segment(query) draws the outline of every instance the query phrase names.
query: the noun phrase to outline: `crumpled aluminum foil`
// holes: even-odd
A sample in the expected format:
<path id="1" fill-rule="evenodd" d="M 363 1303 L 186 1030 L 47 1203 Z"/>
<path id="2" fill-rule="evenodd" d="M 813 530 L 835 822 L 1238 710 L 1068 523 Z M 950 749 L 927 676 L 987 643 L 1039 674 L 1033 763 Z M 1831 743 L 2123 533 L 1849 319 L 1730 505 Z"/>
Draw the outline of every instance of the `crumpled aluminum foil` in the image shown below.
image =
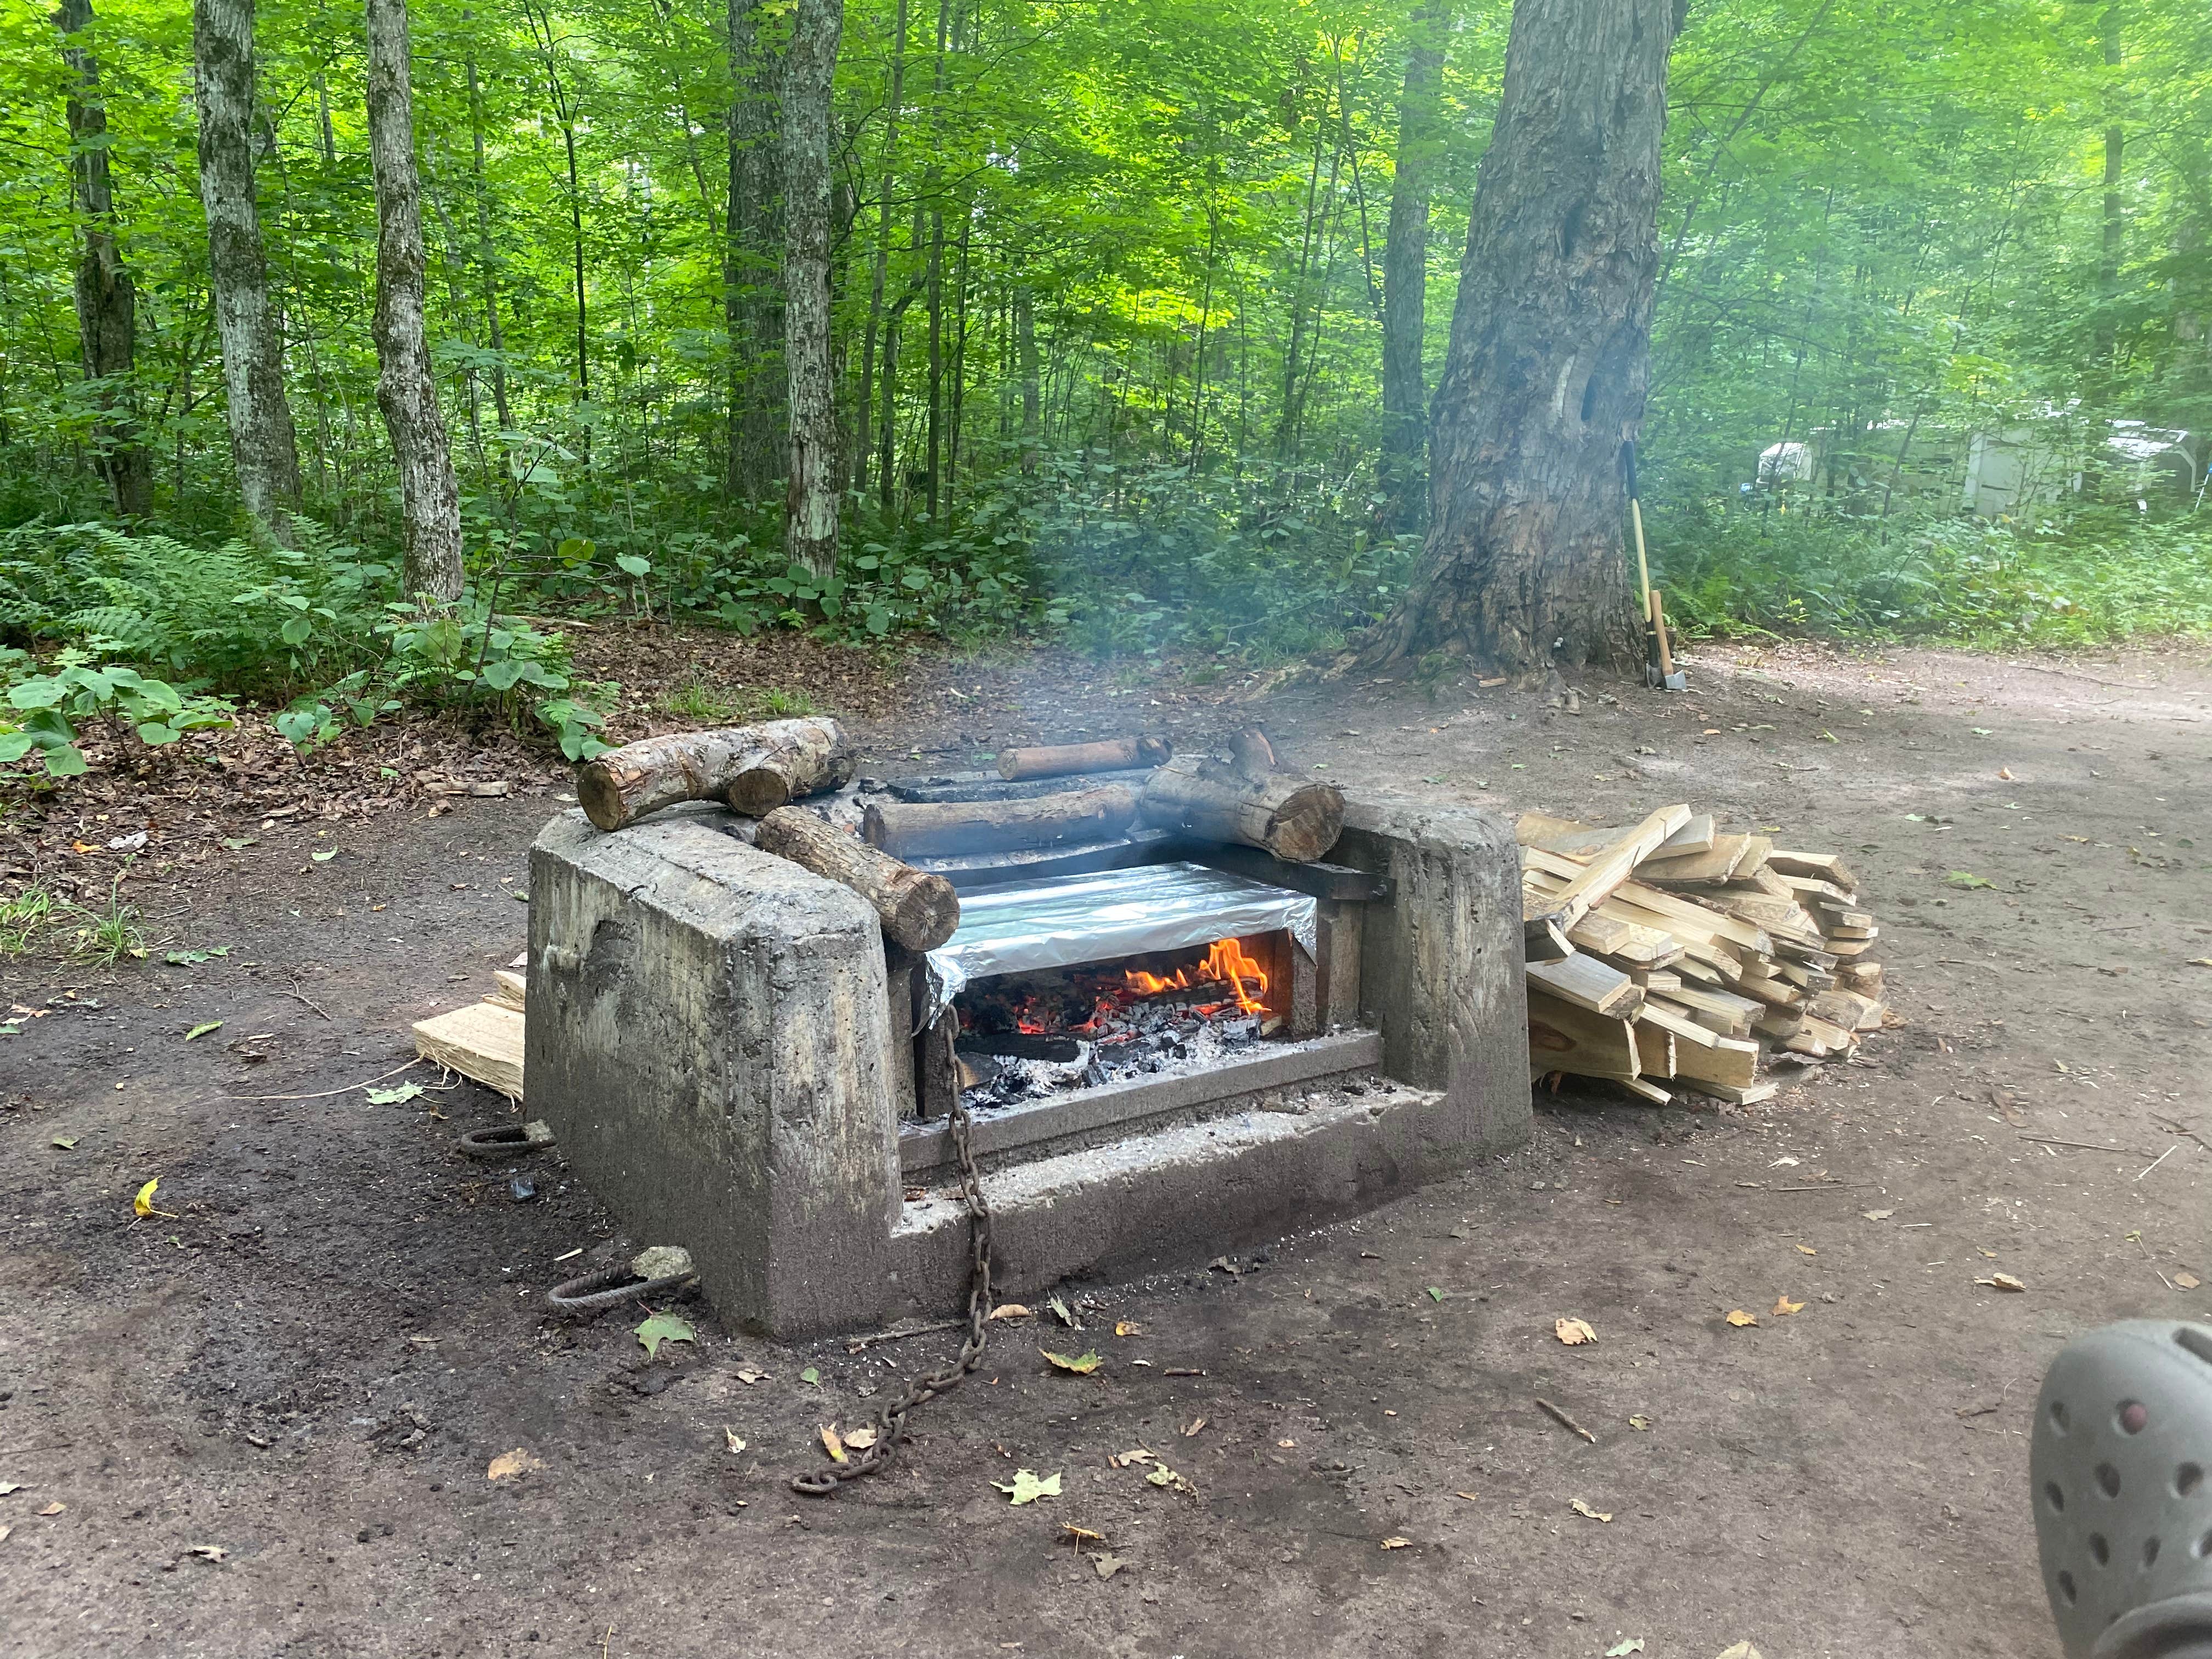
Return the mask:
<path id="1" fill-rule="evenodd" d="M 1216 940 L 1285 928 L 1310 959 L 1316 951 L 1317 902 L 1314 896 L 1193 863 L 1176 861 L 1067 876 L 962 895 L 960 927 L 947 943 L 927 953 L 924 1025 L 933 1024 L 970 981 L 989 976 L 1107 960 L 1127 955 L 1210 944 Z"/>

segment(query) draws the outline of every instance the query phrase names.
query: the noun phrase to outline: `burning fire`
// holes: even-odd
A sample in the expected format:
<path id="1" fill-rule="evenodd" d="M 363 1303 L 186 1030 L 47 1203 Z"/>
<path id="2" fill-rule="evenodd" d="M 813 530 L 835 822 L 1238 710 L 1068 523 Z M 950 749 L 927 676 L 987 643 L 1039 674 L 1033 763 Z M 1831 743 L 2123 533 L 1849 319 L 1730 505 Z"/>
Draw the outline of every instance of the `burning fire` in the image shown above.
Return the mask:
<path id="1" fill-rule="evenodd" d="M 1170 979 L 1133 969 L 1125 971 L 1125 981 L 1131 989 L 1148 996 L 1172 989 L 1188 988 L 1200 981 L 1217 981 L 1227 987 L 1241 1012 L 1257 1014 L 1264 1012 L 1263 998 L 1267 988 L 1267 976 L 1257 961 L 1243 951 L 1234 939 L 1216 940 L 1205 961 L 1181 969 Z M 1257 988 L 1249 993 L 1245 987 L 1249 981 Z"/>

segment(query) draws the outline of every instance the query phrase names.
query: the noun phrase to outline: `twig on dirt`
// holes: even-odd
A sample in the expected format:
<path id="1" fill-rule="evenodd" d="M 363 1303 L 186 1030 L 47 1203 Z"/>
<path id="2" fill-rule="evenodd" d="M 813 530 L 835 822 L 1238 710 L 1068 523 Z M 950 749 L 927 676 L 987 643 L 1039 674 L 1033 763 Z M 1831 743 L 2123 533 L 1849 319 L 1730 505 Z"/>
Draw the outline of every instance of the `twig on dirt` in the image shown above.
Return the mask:
<path id="1" fill-rule="evenodd" d="M 2022 662 L 2011 662 L 2007 665 L 2029 671 L 2081 680 L 2112 688 L 2148 690 L 2167 689 L 2161 684 L 2118 681 L 2069 669 Z"/>
<path id="2" fill-rule="evenodd" d="M 319 1004 L 304 994 L 298 988 L 298 981 L 295 979 L 292 988 L 283 994 L 300 1001 L 326 1021 L 331 1021 L 332 1017 Z"/>
<path id="3" fill-rule="evenodd" d="M 1807 1184 L 1778 1186 L 1765 1189 L 1775 1193 L 1843 1190 L 1874 1183 L 1834 1182 Z"/>
<path id="4" fill-rule="evenodd" d="M 2178 1146 L 2177 1142 L 2160 1153 L 2153 1162 L 2140 1172 L 2135 1179 L 2140 1182 L 2166 1159 Z"/>
<path id="5" fill-rule="evenodd" d="M 1559 1407 L 1540 1396 L 1532 1396 L 1537 1405 L 1548 1415 L 1562 1425 L 1592 1444 L 1596 1444 L 1596 1437 Z"/>
<path id="6" fill-rule="evenodd" d="M 2154 1273 L 2170 1292 L 2177 1289 L 2174 1284 L 2155 1266 L 2155 1262 L 2142 1241 L 2140 1230 L 2127 1234 L 2129 1240 L 2136 1243 L 2146 1261 L 2151 1264 Z"/>
<path id="7" fill-rule="evenodd" d="M 2177 1121 L 2154 1116 L 2154 1120 L 2168 1133 L 2185 1136 L 2195 1141 L 2203 1149 L 2212 1152 L 2212 1143 L 2209 1143 L 2197 1131 Z"/>
<path id="8" fill-rule="evenodd" d="M 313 1093 L 271 1095 L 252 1097 L 229 1096 L 231 1099 L 252 1102 L 292 1102 L 320 1099 L 351 1092 L 385 1080 L 423 1062 L 422 1057 L 418 1056 L 377 1077 L 339 1088 Z"/>
<path id="9" fill-rule="evenodd" d="M 848 1340 L 848 1353 L 858 1353 L 871 1346 L 965 1326 L 969 1322 L 964 1319 L 947 1319 L 921 1325 L 874 1333 Z"/>
<path id="10" fill-rule="evenodd" d="M 2040 1144 L 2110 1153 L 2120 1153 L 2136 1156 L 2148 1157 L 2153 1155 L 2147 1151 L 2030 1134 L 2022 1134 L 2017 1138 Z"/>

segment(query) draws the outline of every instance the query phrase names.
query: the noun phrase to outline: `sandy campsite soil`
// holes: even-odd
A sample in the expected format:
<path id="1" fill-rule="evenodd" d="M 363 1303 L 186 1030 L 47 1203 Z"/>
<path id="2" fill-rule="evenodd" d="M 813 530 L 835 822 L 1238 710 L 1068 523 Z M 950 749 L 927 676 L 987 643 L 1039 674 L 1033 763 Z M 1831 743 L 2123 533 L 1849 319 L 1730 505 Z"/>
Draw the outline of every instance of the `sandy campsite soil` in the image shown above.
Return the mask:
<path id="1" fill-rule="evenodd" d="M 533 1202 L 449 1149 L 460 1130 L 507 1121 L 505 1103 L 471 1085 L 381 1106 L 349 1087 L 409 1058 L 408 1023 L 478 994 L 522 944 L 524 854 L 562 780 L 516 750 L 450 766 L 514 784 L 505 798 L 435 797 L 403 786 L 377 807 L 272 814 L 298 779 L 169 815 L 170 874 L 137 885 L 161 949 L 113 974 L 21 959 L 0 964 L 8 1003 L 42 1012 L 0 1043 L 0 1607 L 9 1655 L 1599 1655 L 1639 1637 L 1646 1659 L 1708 1659 L 1746 1638 L 1767 1656 L 2057 1653 L 2033 1561 L 2024 1431 L 2042 1365 L 2069 1334 L 2110 1318 L 2212 1311 L 2211 1150 L 2168 1125 L 2212 1133 L 2212 676 L 2200 653 L 2085 662 L 1706 646 L 1686 698 L 1588 686 L 1579 716 L 1507 690 L 1303 687 L 1257 703 L 1289 758 L 1352 786 L 1620 823 L 1678 799 L 1851 859 L 1881 920 L 1891 999 L 1906 1023 L 1747 1113 L 1692 1116 L 1596 1095 L 1544 1097 L 1527 1147 L 1366 1219 L 1153 1282 L 1065 1286 L 1083 1332 L 1005 1329 L 969 1388 L 927 1411 L 897 1470 L 826 1503 L 793 1498 L 784 1479 L 952 1339 L 787 1348 L 729 1333 L 693 1303 L 699 1340 L 648 1362 L 626 1317 L 561 1325 L 541 1310 L 550 1282 L 626 1251 L 591 1195 L 540 1158 Z M 1012 738 L 1157 724 L 1193 738 L 1219 728 L 1235 681 L 1164 690 L 1089 669 L 930 661 L 899 689 L 831 686 L 889 770 Z M 105 891 L 96 835 L 145 826 L 128 791 L 72 797 L 20 831 L 15 866 Z M 1060 1495 L 1016 1507 L 994 1487 L 1021 1468 L 1060 1476 Z M 1188 1476 L 1188 1496 L 1106 1461 L 1140 1446 Z M 1106 1356 L 1087 1379 L 1049 1372 L 1038 1342 Z M 492 1483 L 487 1464 L 519 1448 L 543 1466 Z M 161 1218 L 131 1221 L 132 1193 L 156 1176 Z M 1537 1409 L 1540 1395 L 1595 1432 L 1587 1445 Z M 1589 1321 L 1596 1344 L 1562 1347 L 1559 1316 Z M 166 966 L 164 950 L 221 946 L 228 956 Z M 699 652 L 664 640 L 664 679 Z"/>

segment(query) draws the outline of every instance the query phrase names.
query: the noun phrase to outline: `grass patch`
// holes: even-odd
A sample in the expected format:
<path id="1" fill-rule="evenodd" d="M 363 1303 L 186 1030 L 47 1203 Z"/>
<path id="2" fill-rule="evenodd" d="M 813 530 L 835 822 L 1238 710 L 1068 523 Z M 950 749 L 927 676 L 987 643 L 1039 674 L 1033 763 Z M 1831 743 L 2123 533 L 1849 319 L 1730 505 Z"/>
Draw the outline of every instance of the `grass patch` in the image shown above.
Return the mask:
<path id="1" fill-rule="evenodd" d="M 799 718 L 825 712 L 805 690 L 778 687 L 724 687 L 696 676 L 662 695 L 658 705 L 663 712 L 707 725 L 740 724 L 757 720 Z"/>
<path id="2" fill-rule="evenodd" d="M 106 902 L 97 908 L 86 907 L 34 884 L 0 901 L 0 957 L 21 957 L 43 948 L 59 948 L 73 957 L 110 968 L 124 958 L 143 960 L 148 954 L 141 911 L 121 897 L 121 875 L 113 879 Z"/>
<path id="3" fill-rule="evenodd" d="M 2068 520 L 2026 524 L 1959 517 L 1881 527 L 1852 520 L 1763 520 L 1747 510 L 1713 514 L 1669 535 L 1655 561 L 1654 580 L 1666 587 L 1669 612 L 1698 632 L 1808 632 L 1948 641 L 1986 648 L 2085 647 L 2148 636 L 2212 636 L 2212 514 L 2149 521 L 2133 513 L 2091 508 Z"/>

